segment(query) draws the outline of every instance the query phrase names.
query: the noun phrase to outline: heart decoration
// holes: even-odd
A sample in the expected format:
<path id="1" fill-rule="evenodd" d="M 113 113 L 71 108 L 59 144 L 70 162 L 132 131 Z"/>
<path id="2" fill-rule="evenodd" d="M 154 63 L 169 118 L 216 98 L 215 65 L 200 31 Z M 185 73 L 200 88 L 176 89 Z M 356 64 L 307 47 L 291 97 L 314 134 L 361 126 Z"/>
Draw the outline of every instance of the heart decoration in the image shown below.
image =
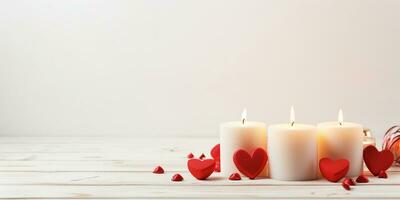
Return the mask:
<path id="1" fill-rule="evenodd" d="M 319 162 L 319 166 L 322 176 L 329 181 L 333 182 L 337 182 L 338 181 L 346 175 L 349 169 L 349 161 L 346 159 L 341 159 L 335 160 L 328 158 L 322 158 Z"/>
<path id="2" fill-rule="evenodd" d="M 220 160 L 220 144 L 218 144 L 214 146 L 210 152 L 211 156 L 216 160 Z"/>
<path id="3" fill-rule="evenodd" d="M 378 176 L 381 171 L 386 171 L 393 164 L 394 158 L 393 154 L 390 150 L 386 150 L 378 151 L 375 146 L 370 146 L 364 148 L 363 153 L 363 158 L 366 165 L 369 170 L 374 176 Z"/>
<path id="4" fill-rule="evenodd" d="M 258 148 L 253 151 L 252 155 L 249 154 L 249 153 L 242 149 L 237 150 L 234 154 L 233 159 L 234 162 L 238 170 L 243 174 L 251 179 L 254 179 L 264 168 L 268 160 L 268 156 L 266 152 L 263 148 Z"/>
<path id="5" fill-rule="evenodd" d="M 214 159 L 202 159 L 204 160 L 198 159 L 191 159 L 187 161 L 187 166 L 191 174 L 196 178 L 200 180 L 203 180 L 209 177 L 214 171 L 215 166 L 215 162 Z"/>

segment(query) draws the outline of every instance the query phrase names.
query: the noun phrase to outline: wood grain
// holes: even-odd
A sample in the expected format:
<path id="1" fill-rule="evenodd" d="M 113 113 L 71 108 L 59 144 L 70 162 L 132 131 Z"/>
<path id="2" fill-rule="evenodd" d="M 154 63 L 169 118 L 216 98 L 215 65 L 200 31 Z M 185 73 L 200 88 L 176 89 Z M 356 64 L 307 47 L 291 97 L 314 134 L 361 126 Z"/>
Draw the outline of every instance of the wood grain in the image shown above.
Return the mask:
<path id="1" fill-rule="evenodd" d="M 6 137 L 0 139 L 0 199 L 148 199 L 290 199 L 317 199 L 321 198 L 338 199 L 400 199 L 400 168 L 392 167 L 388 173 L 389 179 L 381 179 L 370 176 L 370 184 L 359 184 L 350 191 L 343 190 L 339 183 L 331 183 L 322 179 L 313 181 L 299 182 L 280 181 L 263 178 L 254 180 L 244 179 L 236 182 L 230 181 L 216 173 L 211 176 L 209 180 L 199 181 L 193 178 L 186 170 L 186 154 L 192 152 L 199 156 L 202 152 L 209 156 L 208 150 L 219 141 L 215 138 L 160 138 L 156 139 L 144 138 L 108 138 L 104 137 L 84 138 L 74 137 L 70 138 L 44 137 Z M 179 172 L 186 178 L 183 182 L 174 182 L 170 181 L 172 174 Z M 167 170 L 165 174 L 159 175 L 151 173 L 152 169 L 157 165 L 161 165 Z"/>

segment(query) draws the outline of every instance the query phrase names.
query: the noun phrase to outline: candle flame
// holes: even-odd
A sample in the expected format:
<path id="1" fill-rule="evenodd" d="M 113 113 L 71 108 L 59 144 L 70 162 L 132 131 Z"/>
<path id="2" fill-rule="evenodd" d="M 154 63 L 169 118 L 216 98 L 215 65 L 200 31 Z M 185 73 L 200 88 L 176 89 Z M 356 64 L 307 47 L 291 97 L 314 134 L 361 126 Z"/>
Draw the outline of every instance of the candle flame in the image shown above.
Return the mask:
<path id="1" fill-rule="evenodd" d="M 294 108 L 295 107 L 291 106 L 290 117 L 290 123 L 292 127 L 295 121 L 295 113 Z"/>
<path id="2" fill-rule="evenodd" d="M 247 109 L 245 108 L 242 113 L 241 118 L 242 116 L 242 124 L 244 124 L 247 116 Z"/>
<path id="3" fill-rule="evenodd" d="M 341 108 L 338 113 L 338 122 L 341 126 L 343 123 L 343 112 Z"/>

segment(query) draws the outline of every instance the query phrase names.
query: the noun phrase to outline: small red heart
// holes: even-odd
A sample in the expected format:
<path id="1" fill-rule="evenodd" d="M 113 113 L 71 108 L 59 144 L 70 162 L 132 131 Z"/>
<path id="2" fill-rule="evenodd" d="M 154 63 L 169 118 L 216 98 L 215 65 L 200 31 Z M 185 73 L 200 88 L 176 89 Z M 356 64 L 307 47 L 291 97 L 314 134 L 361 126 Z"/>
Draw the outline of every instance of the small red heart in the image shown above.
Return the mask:
<path id="1" fill-rule="evenodd" d="M 347 190 L 351 190 L 350 185 L 344 182 L 342 182 L 342 187 Z"/>
<path id="2" fill-rule="evenodd" d="M 385 171 L 389 168 L 390 168 L 393 163 L 394 159 L 393 153 L 389 150 L 386 150 L 378 151 L 375 146 L 370 145 L 365 148 L 364 147 L 363 154 L 364 162 L 369 170 L 374 176 L 378 176 L 381 171 Z"/>
<path id="3" fill-rule="evenodd" d="M 239 173 L 234 173 L 229 176 L 229 180 L 234 180 L 232 181 L 241 180 L 241 177 Z"/>
<path id="4" fill-rule="evenodd" d="M 238 170 L 243 174 L 251 179 L 254 179 L 264 168 L 268 160 L 268 156 L 266 152 L 263 148 L 258 148 L 253 151 L 251 157 L 249 153 L 242 149 L 237 150 L 234 154 L 233 159 L 234 162 Z"/>
<path id="5" fill-rule="evenodd" d="M 345 183 L 351 186 L 355 186 L 356 185 L 353 179 L 351 178 L 346 178 L 342 181 Z"/>
<path id="6" fill-rule="evenodd" d="M 170 179 L 173 181 L 183 181 L 183 177 L 179 174 L 174 174 L 172 178 Z"/>
<path id="7" fill-rule="evenodd" d="M 387 178 L 388 177 L 386 172 L 385 171 L 381 171 L 378 176 L 378 178 Z"/>
<path id="8" fill-rule="evenodd" d="M 199 159 L 204 159 L 206 157 L 203 152 L 199 157 Z"/>
<path id="9" fill-rule="evenodd" d="M 322 176 L 329 181 L 333 182 L 337 182 L 338 181 L 346 175 L 349 169 L 349 161 L 345 159 L 331 160 L 333 159 L 326 158 L 322 158 L 319 163 L 319 166 Z"/>
<path id="10" fill-rule="evenodd" d="M 188 159 L 194 158 L 194 155 L 191 153 L 190 152 L 187 156 Z"/>
<path id="11" fill-rule="evenodd" d="M 368 183 L 369 182 L 368 178 L 364 175 L 361 175 L 357 177 L 356 182 L 361 183 Z"/>
<path id="12" fill-rule="evenodd" d="M 210 152 L 211 156 L 216 160 L 220 160 L 220 144 L 218 144 L 214 146 Z"/>
<path id="13" fill-rule="evenodd" d="M 164 169 L 160 166 L 157 166 L 153 171 L 153 173 L 158 174 L 163 174 L 164 173 Z"/>
<path id="14" fill-rule="evenodd" d="M 205 160 L 197 159 L 191 159 L 187 161 L 187 166 L 191 174 L 196 178 L 200 180 L 203 180 L 207 178 L 214 172 L 215 166 L 215 161 L 212 159 L 203 159 Z"/>

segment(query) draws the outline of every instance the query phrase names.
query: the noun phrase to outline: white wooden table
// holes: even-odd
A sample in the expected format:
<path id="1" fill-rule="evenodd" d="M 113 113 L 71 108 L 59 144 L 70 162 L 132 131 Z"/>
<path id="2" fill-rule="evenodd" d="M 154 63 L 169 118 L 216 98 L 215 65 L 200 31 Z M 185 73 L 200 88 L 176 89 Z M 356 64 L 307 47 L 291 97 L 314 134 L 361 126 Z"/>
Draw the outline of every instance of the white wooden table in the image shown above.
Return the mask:
<path id="1" fill-rule="evenodd" d="M 391 168 L 387 179 L 381 179 L 370 177 L 370 184 L 359 184 L 350 191 L 344 190 L 339 183 L 332 183 L 322 180 L 303 182 L 287 182 L 268 179 L 249 180 L 245 179 L 237 182 L 229 181 L 215 174 L 208 180 L 202 181 L 195 180 L 186 170 L 186 155 L 191 152 L 198 156 L 204 152 L 208 157 L 210 148 L 217 142 L 217 138 L 161 138 L 155 139 L 121 138 L 112 138 L 96 137 L 92 138 L 32 137 L 0 137 L 0 198 L 7 199 L 147 199 L 280 199 L 316 199 L 320 198 L 339 199 L 400 199 L 400 169 L 396 167 Z M 161 175 L 150 173 L 157 164 L 163 166 L 167 173 Z M 172 175 L 178 172 L 186 179 L 182 182 L 174 182 L 170 181 Z"/>

